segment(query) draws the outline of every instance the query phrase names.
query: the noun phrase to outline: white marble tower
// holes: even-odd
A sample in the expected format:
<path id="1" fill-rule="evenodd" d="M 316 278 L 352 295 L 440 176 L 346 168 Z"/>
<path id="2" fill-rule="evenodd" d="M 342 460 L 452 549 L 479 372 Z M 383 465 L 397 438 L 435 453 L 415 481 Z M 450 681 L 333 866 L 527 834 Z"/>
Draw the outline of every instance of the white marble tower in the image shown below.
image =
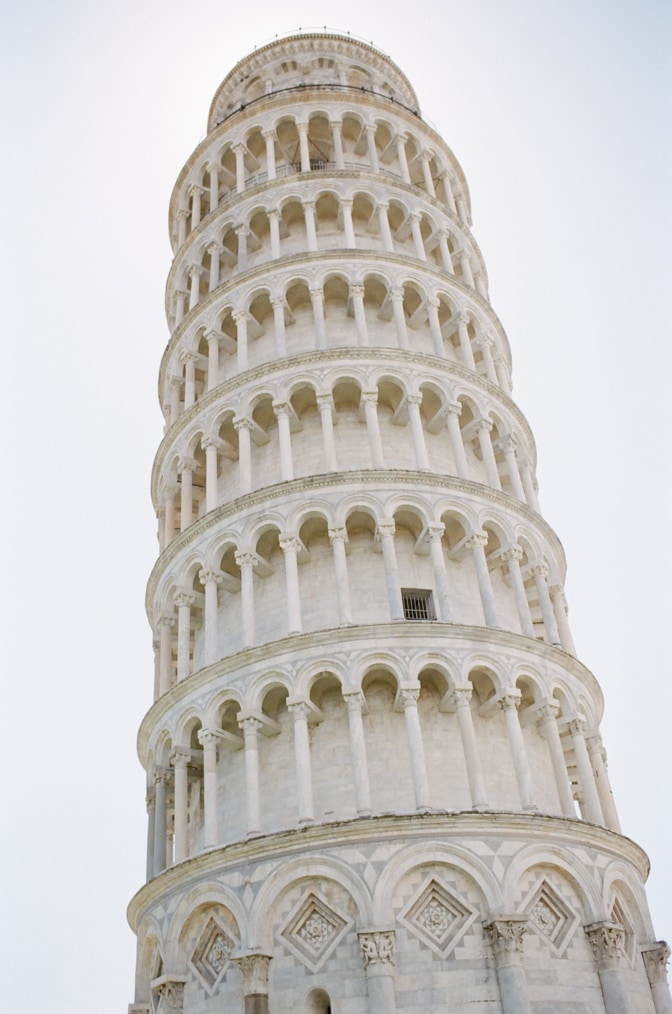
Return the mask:
<path id="1" fill-rule="evenodd" d="M 472 1014 L 670 1014 L 665 944 L 656 941 L 643 892 L 648 858 L 619 828 L 599 732 L 603 698 L 595 678 L 576 657 L 566 614 L 563 548 L 538 509 L 533 434 L 511 395 L 509 344 L 489 300 L 486 267 L 471 230 L 469 192 L 461 168 L 443 140 L 422 120 L 415 94 L 404 74 L 380 50 L 349 37 L 318 33 L 287 37 L 255 51 L 232 70 L 214 96 L 206 136 L 180 173 L 169 207 L 173 260 L 165 295 L 171 335 L 160 366 L 159 392 L 167 423 L 151 477 L 161 549 L 146 592 L 156 651 L 154 701 L 139 730 L 139 753 L 148 777 L 147 882 L 130 903 L 129 920 L 139 939 L 134 1012 L 379 1014 L 466 1011 Z"/>

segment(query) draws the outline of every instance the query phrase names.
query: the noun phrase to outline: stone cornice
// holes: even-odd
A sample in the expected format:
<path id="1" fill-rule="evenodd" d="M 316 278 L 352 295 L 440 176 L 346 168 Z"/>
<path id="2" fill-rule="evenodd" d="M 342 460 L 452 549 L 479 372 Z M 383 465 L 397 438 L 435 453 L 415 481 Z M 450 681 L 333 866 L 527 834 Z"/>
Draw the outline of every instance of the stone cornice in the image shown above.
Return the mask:
<path id="1" fill-rule="evenodd" d="M 278 832 L 204 852 L 172 867 L 141 888 L 130 902 L 127 913 L 130 926 L 135 932 L 148 909 L 178 887 L 186 894 L 196 880 L 208 875 L 217 876 L 244 863 L 274 860 L 306 852 L 327 851 L 339 847 L 399 840 L 410 841 L 419 840 L 430 844 L 447 839 L 450 843 L 467 838 L 485 841 L 492 837 L 511 839 L 520 836 L 525 844 L 554 845 L 577 849 L 594 849 L 610 857 L 629 863 L 643 881 L 648 877 L 649 861 L 645 852 L 631 839 L 608 830 L 576 819 L 498 811 L 478 813 L 465 811 L 457 813 L 368 817 Z"/>
<path id="2" fill-rule="evenodd" d="M 459 364 L 426 353 L 379 348 L 349 348 L 344 346 L 327 350 L 316 350 L 258 365 L 252 369 L 235 375 L 205 394 L 174 423 L 163 436 L 153 463 L 151 482 L 151 493 L 155 507 L 158 507 L 158 479 L 166 457 L 181 432 L 187 431 L 200 416 L 223 399 L 257 382 L 305 368 L 320 369 L 324 364 L 353 363 L 392 363 L 396 372 L 401 365 L 411 367 L 421 366 L 431 370 L 439 370 L 485 393 L 502 405 L 504 415 L 511 414 L 525 435 L 527 446 L 532 455 L 530 463 L 536 469 L 536 447 L 532 431 L 524 415 L 516 403 L 487 378 Z"/>
<path id="3" fill-rule="evenodd" d="M 210 666 L 202 669 L 176 684 L 156 701 L 145 715 L 139 729 L 137 743 L 138 755 L 144 767 L 151 734 L 175 705 L 183 702 L 214 683 L 220 689 L 242 672 L 270 661 L 276 668 L 310 650 L 330 648 L 342 654 L 344 640 L 348 650 L 362 649 L 369 642 L 408 650 L 411 642 L 430 643 L 435 649 L 441 643 L 441 650 L 455 650 L 475 645 L 521 653 L 537 662 L 550 662 L 559 666 L 578 680 L 594 700 L 598 724 L 604 711 L 602 691 L 592 672 L 577 659 L 558 647 L 507 631 L 479 626 L 416 621 L 411 625 L 392 622 L 347 627 L 345 636 L 343 628 L 330 628 L 303 634 L 295 634 L 229 655 Z"/>
<path id="4" fill-rule="evenodd" d="M 414 470 L 373 469 L 319 474 L 273 484 L 235 499 L 205 514 L 177 536 L 161 554 L 152 569 L 148 582 L 145 601 L 148 617 L 151 616 L 151 607 L 158 582 L 164 571 L 186 546 L 202 544 L 202 537 L 210 530 L 238 514 L 249 515 L 253 509 L 274 500 L 286 502 L 294 494 L 304 495 L 308 491 L 341 487 L 351 494 L 353 486 L 360 486 L 369 491 L 373 488 L 398 490 L 410 487 L 415 491 L 426 489 L 438 489 L 452 493 L 459 492 L 473 497 L 481 503 L 493 504 L 524 519 L 542 533 L 553 549 L 564 581 L 566 565 L 564 551 L 558 536 L 542 516 L 515 498 L 486 485 L 449 476 Z"/>

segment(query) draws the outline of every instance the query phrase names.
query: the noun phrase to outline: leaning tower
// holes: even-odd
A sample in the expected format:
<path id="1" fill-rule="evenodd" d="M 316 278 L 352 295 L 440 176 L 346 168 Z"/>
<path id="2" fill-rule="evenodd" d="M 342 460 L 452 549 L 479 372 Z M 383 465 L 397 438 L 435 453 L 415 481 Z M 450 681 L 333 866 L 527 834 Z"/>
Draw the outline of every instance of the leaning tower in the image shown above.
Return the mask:
<path id="1" fill-rule="evenodd" d="M 576 656 L 565 609 L 563 549 L 537 503 L 534 436 L 511 394 L 509 344 L 489 299 L 486 267 L 471 230 L 469 191 L 461 168 L 445 142 L 422 120 L 413 87 L 392 61 L 373 46 L 337 34 L 292 35 L 257 50 L 234 67 L 213 98 L 206 135 L 179 175 L 169 207 L 173 261 L 165 294 L 170 336 L 160 367 L 159 394 L 166 421 L 151 480 L 161 548 L 146 593 L 156 652 L 154 702 L 141 724 L 138 748 L 148 783 L 147 881 L 131 902 L 128 917 L 139 939 L 134 1012 L 372 1014 L 442 1012 L 670 1014 L 665 944 L 655 940 L 644 893 L 648 858 L 619 828 L 599 732 L 603 699 L 597 681 Z"/>

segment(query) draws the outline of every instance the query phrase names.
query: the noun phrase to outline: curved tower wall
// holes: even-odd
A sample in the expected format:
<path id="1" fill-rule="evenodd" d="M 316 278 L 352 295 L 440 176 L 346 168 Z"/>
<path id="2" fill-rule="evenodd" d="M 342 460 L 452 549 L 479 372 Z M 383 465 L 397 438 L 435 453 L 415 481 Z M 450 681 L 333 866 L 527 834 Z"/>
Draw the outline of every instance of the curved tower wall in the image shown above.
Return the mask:
<path id="1" fill-rule="evenodd" d="M 655 942 L 644 895 L 647 857 L 620 832 L 599 733 L 603 697 L 593 676 L 575 656 L 563 592 L 565 562 L 561 544 L 538 509 L 533 434 L 512 397 L 508 338 L 489 302 L 486 264 L 472 235 L 468 186 L 453 153 L 420 116 L 416 96 L 402 72 L 376 48 L 336 35 L 304 35 L 275 42 L 242 60 L 223 82 L 211 105 L 207 136 L 186 163 L 171 197 L 169 225 L 174 254 L 165 295 L 171 335 L 161 363 L 158 392 L 167 422 L 151 476 L 161 549 L 147 588 L 147 609 L 156 642 L 155 699 L 140 728 L 139 753 L 148 777 L 147 883 L 131 902 L 130 919 L 139 941 L 134 1011 L 363 1012 L 468 1010 L 649 1012 L 666 1010 L 665 947 Z"/>

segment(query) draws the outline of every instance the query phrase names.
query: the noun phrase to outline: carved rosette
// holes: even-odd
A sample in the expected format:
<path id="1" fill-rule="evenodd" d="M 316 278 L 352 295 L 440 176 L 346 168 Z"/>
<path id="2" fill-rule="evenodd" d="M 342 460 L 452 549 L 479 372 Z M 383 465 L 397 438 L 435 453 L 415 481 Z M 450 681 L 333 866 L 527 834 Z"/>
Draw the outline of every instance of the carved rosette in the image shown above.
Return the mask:
<path id="1" fill-rule="evenodd" d="M 599 922 L 584 928 L 590 942 L 599 972 L 620 967 L 625 956 L 624 946 L 625 938 L 625 932 L 622 926 L 608 922 Z"/>
<path id="2" fill-rule="evenodd" d="M 527 930 L 527 918 L 518 916 L 508 916 L 494 919 L 483 925 L 492 948 L 497 966 L 522 963 L 523 947 L 523 938 Z"/>
<path id="3" fill-rule="evenodd" d="M 382 970 L 386 965 L 389 972 L 394 964 L 395 931 L 391 930 L 386 931 L 367 931 L 357 933 L 360 945 L 360 951 L 364 968 L 368 971 L 374 968 Z"/>

